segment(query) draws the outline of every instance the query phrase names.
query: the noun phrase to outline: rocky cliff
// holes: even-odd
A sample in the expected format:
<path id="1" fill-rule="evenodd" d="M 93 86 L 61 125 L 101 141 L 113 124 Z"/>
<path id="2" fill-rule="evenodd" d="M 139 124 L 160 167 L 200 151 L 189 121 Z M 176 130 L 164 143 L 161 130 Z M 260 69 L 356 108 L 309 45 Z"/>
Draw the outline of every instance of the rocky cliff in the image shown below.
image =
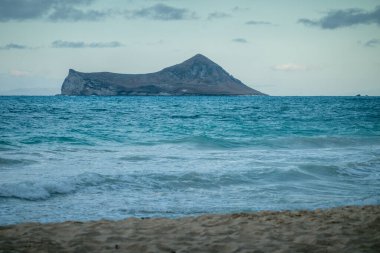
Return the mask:
<path id="1" fill-rule="evenodd" d="M 68 75 L 65 79 L 60 90 L 62 95 L 81 95 L 85 96 L 90 95 L 110 96 L 137 95 L 266 95 L 247 86 L 240 81 L 229 74 L 221 67 L 203 55 L 198 54 L 193 57 L 179 64 L 164 69 L 158 72 L 146 74 L 119 74 L 106 72 L 88 73 L 83 73 L 70 69 Z"/>

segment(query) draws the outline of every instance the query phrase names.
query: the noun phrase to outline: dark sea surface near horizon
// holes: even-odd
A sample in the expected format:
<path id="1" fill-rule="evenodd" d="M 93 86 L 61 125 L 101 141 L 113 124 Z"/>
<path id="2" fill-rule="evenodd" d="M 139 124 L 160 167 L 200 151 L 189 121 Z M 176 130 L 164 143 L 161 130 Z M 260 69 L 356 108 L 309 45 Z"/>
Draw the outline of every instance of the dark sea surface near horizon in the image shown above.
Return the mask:
<path id="1" fill-rule="evenodd" d="M 30 221 L 49 222 L 73 220 L 120 219 L 128 217 L 176 217 L 209 213 L 226 213 L 263 210 L 310 209 L 350 205 L 380 204 L 380 97 L 194 97 L 0 97 L 0 224 L 11 224 Z"/>

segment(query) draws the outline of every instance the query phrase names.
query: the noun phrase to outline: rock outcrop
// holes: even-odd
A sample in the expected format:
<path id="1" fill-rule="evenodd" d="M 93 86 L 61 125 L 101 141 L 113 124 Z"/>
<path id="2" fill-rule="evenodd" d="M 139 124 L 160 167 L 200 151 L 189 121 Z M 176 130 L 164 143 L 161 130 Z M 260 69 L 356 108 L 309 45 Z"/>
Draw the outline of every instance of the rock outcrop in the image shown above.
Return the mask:
<path id="1" fill-rule="evenodd" d="M 158 72 L 145 74 L 119 74 L 106 72 L 88 73 L 83 73 L 70 69 L 68 75 L 65 79 L 60 90 L 62 95 L 71 95 L 86 96 L 90 95 L 109 96 L 142 95 L 266 95 L 247 86 L 240 81 L 229 74 L 221 67 L 203 55 L 198 54 L 193 57 L 179 64 L 164 69 Z"/>

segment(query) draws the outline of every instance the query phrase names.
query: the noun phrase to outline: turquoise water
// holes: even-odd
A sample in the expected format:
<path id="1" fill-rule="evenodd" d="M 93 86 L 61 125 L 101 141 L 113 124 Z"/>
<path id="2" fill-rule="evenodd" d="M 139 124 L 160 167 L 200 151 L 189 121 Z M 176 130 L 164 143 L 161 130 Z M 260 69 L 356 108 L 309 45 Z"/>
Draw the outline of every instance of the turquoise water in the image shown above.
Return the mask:
<path id="1" fill-rule="evenodd" d="M 310 209 L 349 205 L 380 204 L 380 97 L 220 97 L 0 97 L 0 224 L 10 224 L 28 221 L 48 222 L 70 220 L 120 219 L 132 216 L 139 217 L 175 217 L 208 213 L 222 213 L 263 210 Z"/>

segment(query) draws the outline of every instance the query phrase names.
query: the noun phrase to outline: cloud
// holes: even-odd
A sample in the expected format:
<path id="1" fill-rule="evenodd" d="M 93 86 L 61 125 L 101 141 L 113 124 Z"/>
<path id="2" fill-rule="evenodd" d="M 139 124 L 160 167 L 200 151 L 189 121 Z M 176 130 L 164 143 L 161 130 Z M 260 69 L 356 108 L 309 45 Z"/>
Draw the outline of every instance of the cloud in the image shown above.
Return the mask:
<path id="1" fill-rule="evenodd" d="M 248 43 L 248 41 L 246 39 L 242 38 L 236 38 L 231 40 L 234 42 L 241 43 Z"/>
<path id="2" fill-rule="evenodd" d="M 252 21 L 248 21 L 244 24 L 251 25 L 274 25 L 270 22 L 264 21 L 260 21 L 250 20 Z"/>
<path id="3" fill-rule="evenodd" d="M 39 18 L 48 13 L 53 6 L 55 1 L 43 0 L 27 1 L 29 0 L 2 0 L 0 3 L 0 21 L 21 20 Z"/>
<path id="4" fill-rule="evenodd" d="M 317 26 L 323 29 L 334 29 L 343 27 L 347 27 L 362 24 L 375 24 L 380 25 L 380 6 L 378 6 L 372 11 L 365 11 L 361 9 L 350 9 L 329 11 L 326 15 L 318 20 L 314 20 L 303 18 L 298 20 L 298 22 L 308 26 Z"/>
<path id="5" fill-rule="evenodd" d="M 303 65 L 296 64 L 290 63 L 288 64 L 281 64 L 273 66 L 272 69 L 276 71 L 304 71 L 309 69 L 309 68 Z"/>
<path id="6" fill-rule="evenodd" d="M 364 43 L 364 46 L 367 47 L 375 47 L 379 45 L 380 45 L 380 40 L 378 39 L 372 39 Z"/>
<path id="7" fill-rule="evenodd" d="M 28 49 L 30 48 L 24 45 L 14 43 L 10 43 L 4 46 L 0 47 L 1 50 L 7 50 L 16 49 L 20 50 L 24 49 Z"/>
<path id="8" fill-rule="evenodd" d="M 16 21 L 20 21 L 36 19 L 46 19 L 52 21 L 57 21 L 61 20 L 68 21 L 79 21 L 79 20 L 96 21 L 110 14 L 109 12 L 90 10 L 85 11 L 77 8 L 83 6 L 87 6 L 93 3 L 95 0 L 67 0 L 63 1 L 59 0 L 0 0 L 0 22 Z"/>
<path id="9" fill-rule="evenodd" d="M 67 21 L 71 22 L 84 21 L 98 21 L 106 18 L 118 16 L 124 16 L 130 19 L 137 18 L 143 18 L 155 20 L 174 20 L 197 19 L 196 13 L 192 12 L 185 8 L 177 8 L 162 3 L 158 3 L 152 6 L 134 10 L 119 10 L 111 9 L 101 10 L 89 9 L 89 6 L 97 0 L 0 0 L 0 22 L 38 20 L 42 20 L 54 22 Z"/>
<path id="10" fill-rule="evenodd" d="M 127 13 L 127 17 L 130 18 L 145 18 L 155 20 L 161 20 L 165 21 L 172 20 L 178 20 L 195 19 L 197 18 L 195 13 L 191 12 L 187 9 L 183 8 L 177 8 L 173 7 L 160 3 L 157 4 L 150 7 L 148 7 L 137 10 L 132 11 Z"/>
<path id="11" fill-rule="evenodd" d="M 227 18 L 231 17 L 231 15 L 227 13 L 221 12 L 213 12 L 208 15 L 208 20 L 218 19 Z"/>
<path id="12" fill-rule="evenodd" d="M 77 9 L 71 7 L 63 6 L 64 7 L 56 8 L 54 12 L 49 15 L 48 19 L 52 21 L 97 21 L 105 18 L 111 15 L 113 13 L 110 11 L 103 11 L 91 10 L 85 11 Z"/>
<path id="13" fill-rule="evenodd" d="M 95 42 L 87 43 L 80 41 L 69 41 L 55 40 L 57 41 L 53 41 L 51 44 L 53 48 L 112 48 L 121 47 L 124 45 L 121 43 L 116 41 L 108 42 Z"/>
<path id="14" fill-rule="evenodd" d="M 30 74 L 30 73 L 26 71 L 16 70 L 18 69 L 13 69 L 9 71 L 9 75 L 16 77 L 22 77 L 29 76 Z"/>
<path id="15" fill-rule="evenodd" d="M 236 7 L 232 8 L 233 13 L 234 12 L 248 11 L 251 9 L 249 8 L 243 8 L 238 6 L 234 6 Z"/>

